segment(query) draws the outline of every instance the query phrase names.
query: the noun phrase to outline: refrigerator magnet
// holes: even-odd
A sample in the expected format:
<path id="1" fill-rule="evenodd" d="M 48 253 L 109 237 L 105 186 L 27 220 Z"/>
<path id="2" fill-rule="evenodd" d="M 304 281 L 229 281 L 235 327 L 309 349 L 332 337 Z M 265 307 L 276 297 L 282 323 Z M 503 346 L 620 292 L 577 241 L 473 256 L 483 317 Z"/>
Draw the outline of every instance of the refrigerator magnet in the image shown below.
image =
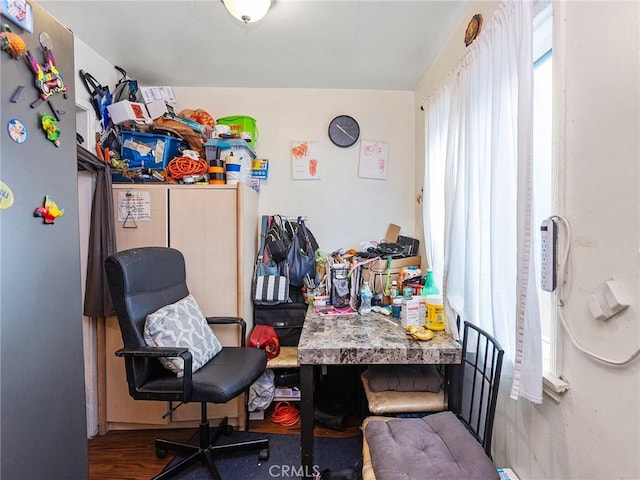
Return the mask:
<path id="1" fill-rule="evenodd" d="M 42 127 L 47 137 L 56 147 L 60 147 L 60 142 L 59 138 L 61 133 L 60 129 L 57 126 L 57 122 L 55 118 L 47 114 L 42 114 L 41 121 Z"/>
<path id="2" fill-rule="evenodd" d="M 18 35 L 7 25 L 3 24 L 0 28 L 0 50 L 5 51 L 15 60 L 19 59 L 26 51 L 26 45 L 23 39 Z"/>
<path id="3" fill-rule="evenodd" d="M 44 224 L 53 224 L 56 218 L 62 216 L 64 213 L 64 209 L 58 208 L 57 204 L 53 201 L 49 195 L 46 195 L 44 202 L 43 207 L 39 207 L 35 209 L 34 214 L 33 212 L 34 217 L 39 217 L 43 218 Z"/>
<path id="4" fill-rule="evenodd" d="M 27 137 L 27 131 L 26 127 L 23 122 L 19 120 L 14 118 L 9 121 L 7 126 L 7 130 L 10 137 L 14 142 L 20 144 L 25 142 Z"/>
<path id="5" fill-rule="evenodd" d="M 4 182 L 0 181 L 0 210 L 8 208 L 12 206 L 14 199 L 13 193 L 11 189 Z"/>

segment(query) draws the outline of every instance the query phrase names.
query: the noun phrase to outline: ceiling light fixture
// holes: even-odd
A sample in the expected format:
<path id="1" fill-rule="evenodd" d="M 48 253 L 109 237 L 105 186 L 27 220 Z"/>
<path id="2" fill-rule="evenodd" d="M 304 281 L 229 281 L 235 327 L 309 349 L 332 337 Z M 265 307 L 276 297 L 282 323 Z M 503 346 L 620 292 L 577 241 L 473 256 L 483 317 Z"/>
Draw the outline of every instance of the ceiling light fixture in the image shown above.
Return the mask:
<path id="1" fill-rule="evenodd" d="M 245 23 L 252 23 L 261 20 L 267 13 L 273 2 L 273 0 L 221 0 L 224 5 L 230 14 L 237 19 Z"/>

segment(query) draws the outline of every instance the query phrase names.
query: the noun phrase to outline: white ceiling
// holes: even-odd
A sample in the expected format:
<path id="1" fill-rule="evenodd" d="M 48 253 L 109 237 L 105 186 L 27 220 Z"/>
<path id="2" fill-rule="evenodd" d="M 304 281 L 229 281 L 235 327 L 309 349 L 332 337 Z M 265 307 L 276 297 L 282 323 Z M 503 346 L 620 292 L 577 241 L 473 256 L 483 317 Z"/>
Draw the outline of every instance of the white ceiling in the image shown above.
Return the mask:
<path id="1" fill-rule="evenodd" d="M 40 0 L 40 4 L 109 62 L 125 69 L 130 77 L 145 85 L 288 88 L 312 88 L 413 90 L 464 13 L 469 0 L 414 0 L 410 1 L 346 0 L 278 0 L 264 19 L 254 24 L 245 25 L 229 16 L 220 0 L 160 0 L 108 1 Z"/>

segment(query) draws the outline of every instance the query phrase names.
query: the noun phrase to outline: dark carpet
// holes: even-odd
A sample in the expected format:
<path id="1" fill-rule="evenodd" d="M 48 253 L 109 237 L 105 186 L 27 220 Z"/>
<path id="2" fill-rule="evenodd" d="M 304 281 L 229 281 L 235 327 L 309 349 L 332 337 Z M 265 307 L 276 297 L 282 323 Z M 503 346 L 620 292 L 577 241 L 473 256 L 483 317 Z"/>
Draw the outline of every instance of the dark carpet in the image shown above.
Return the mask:
<path id="1" fill-rule="evenodd" d="M 223 436 L 217 444 L 221 444 L 269 438 L 270 457 L 268 461 L 259 461 L 258 456 L 258 450 L 215 457 L 216 465 L 223 479 L 228 480 L 237 480 L 254 479 L 258 480 L 289 479 L 298 479 L 301 473 L 300 458 L 300 435 L 263 434 L 251 432 L 241 432 L 235 431 L 229 436 Z M 327 438 L 321 437 L 315 439 L 314 466 L 315 473 L 326 469 L 339 470 L 351 467 L 361 468 L 362 462 L 362 436 L 346 438 Z M 204 480 L 210 478 L 207 467 L 198 464 L 191 467 L 175 478 L 179 480 Z M 195 438 L 191 441 L 196 442 Z"/>

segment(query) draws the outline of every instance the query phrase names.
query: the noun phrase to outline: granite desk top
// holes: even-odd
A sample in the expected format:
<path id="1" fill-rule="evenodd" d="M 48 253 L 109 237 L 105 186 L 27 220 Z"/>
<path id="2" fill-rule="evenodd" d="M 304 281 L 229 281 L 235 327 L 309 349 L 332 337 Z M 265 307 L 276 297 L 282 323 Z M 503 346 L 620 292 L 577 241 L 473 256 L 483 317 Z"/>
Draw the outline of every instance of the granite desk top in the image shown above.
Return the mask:
<path id="1" fill-rule="evenodd" d="M 435 336 L 430 341 L 420 341 L 409 338 L 400 324 L 400 320 L 375 312 L 343 316 L 321 316 L 310 307 L 307 313 L 298 346 L 298 364 L 327 365 L 350 364 L 440 364 L 461 362 L 461 344 L 454 340 L 450 335 L 443 331 L 434 332 Z"/>

